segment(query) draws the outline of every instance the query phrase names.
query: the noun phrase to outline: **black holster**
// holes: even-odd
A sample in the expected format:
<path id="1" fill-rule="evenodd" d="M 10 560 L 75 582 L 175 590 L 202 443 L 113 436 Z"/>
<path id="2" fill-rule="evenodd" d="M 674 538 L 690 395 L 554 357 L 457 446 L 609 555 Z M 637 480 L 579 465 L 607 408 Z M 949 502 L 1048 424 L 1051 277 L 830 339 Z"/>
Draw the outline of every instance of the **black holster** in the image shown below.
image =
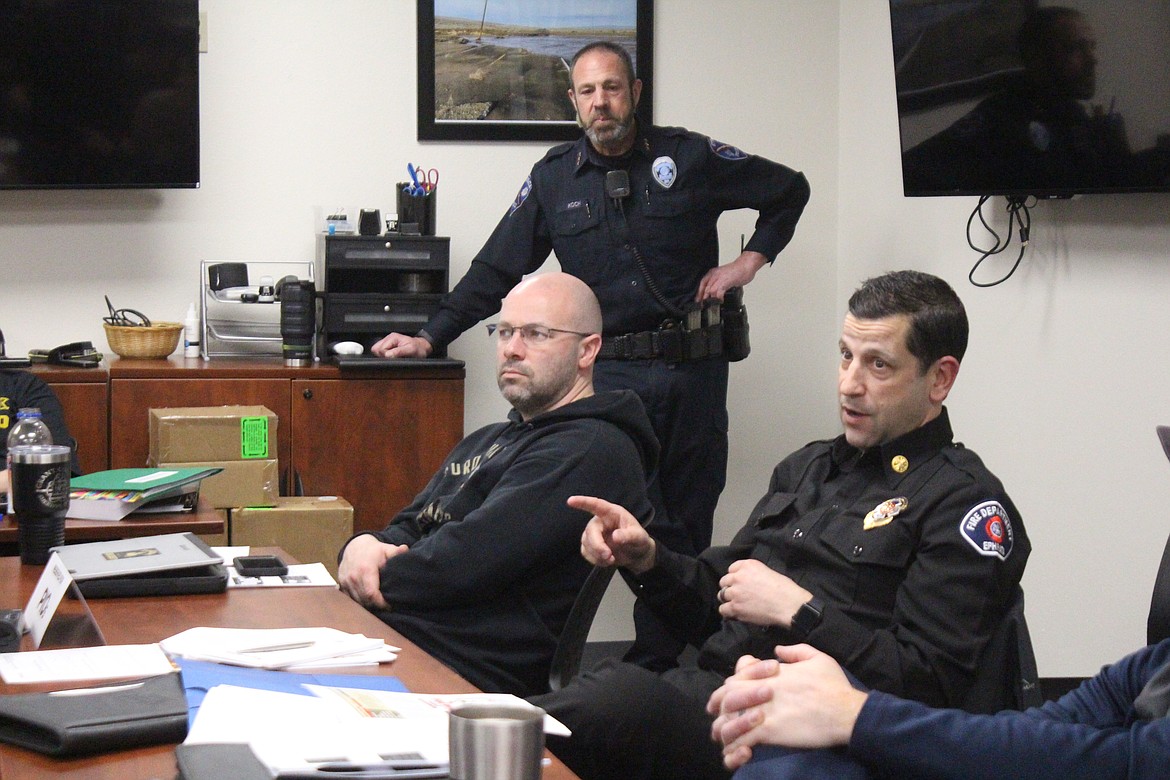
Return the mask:
<path id="1" fill-rule="evenodd" d="M 733 362 L 745 359 L 750 353 L 749 326 L 746 308 L 743 303 L 743 288 L 734 286 L 726 292 L 721 309 L 722 345 L 722 354 L 729 361 Z"/>

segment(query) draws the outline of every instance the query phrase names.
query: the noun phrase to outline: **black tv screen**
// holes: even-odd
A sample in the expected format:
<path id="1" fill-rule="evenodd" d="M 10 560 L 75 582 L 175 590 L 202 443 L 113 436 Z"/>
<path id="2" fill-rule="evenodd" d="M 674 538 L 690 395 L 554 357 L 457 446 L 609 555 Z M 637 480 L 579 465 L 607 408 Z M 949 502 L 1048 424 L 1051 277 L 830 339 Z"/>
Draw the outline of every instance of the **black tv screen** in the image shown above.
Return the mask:
<path id="1" fill-rule="evenodd" d="M 0 189 L 173 188 L 199 186 L 198 0 L 3 0 L 0 4 Z"/>
<path id="2" fill-rule="evenodd" d="M 1069 0 L 1064 4 L 1019 0 L 890 0 L 904 191 L 907 196 L 986 195 L 1065 197 L 1083 193 L 1161 191 L 1170 189 L 1170 0 Z"/>

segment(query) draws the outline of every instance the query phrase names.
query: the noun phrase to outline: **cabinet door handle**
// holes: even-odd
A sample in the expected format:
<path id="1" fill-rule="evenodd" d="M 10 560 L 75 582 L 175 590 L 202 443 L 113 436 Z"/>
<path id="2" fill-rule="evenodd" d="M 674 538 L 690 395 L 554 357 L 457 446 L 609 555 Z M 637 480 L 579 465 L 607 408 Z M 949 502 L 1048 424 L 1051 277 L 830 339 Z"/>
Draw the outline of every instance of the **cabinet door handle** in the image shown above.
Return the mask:
<path id="1" fill-rule="evenodd" d="M 311 400 L 313 396 L 313 391 L 307 388 L 302 391 L 303 398 L 307 400 Z"/>

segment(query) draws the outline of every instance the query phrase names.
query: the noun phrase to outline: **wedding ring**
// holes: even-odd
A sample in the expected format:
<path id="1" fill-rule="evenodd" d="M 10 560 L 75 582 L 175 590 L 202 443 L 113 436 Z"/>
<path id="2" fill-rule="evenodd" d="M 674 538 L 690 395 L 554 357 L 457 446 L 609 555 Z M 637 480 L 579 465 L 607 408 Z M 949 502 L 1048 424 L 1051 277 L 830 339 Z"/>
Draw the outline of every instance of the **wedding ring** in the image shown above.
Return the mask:
<path id="1" fill-rule="evenodd" d="M 726 601 L 725 596 L 725 592 L 726 588 L 720 588 L 717 595 L 717 599 L 719 603 L 725 603 Z"/>

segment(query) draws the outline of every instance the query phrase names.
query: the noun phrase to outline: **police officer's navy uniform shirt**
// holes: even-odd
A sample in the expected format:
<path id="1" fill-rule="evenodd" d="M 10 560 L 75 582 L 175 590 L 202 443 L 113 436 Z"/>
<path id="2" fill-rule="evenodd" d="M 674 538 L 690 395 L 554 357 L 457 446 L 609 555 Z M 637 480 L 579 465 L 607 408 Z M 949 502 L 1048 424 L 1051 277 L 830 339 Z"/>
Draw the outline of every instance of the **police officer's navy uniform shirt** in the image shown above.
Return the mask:
<path id="1" fill-rule="evenodd" d="M 424 328 L 438 348 L 447 345 L 465 330 L 498 310 L 501 299 L 524 275 L 537 270 L 553 250 L 563 270 L 586 281 L 598 297 L 604 317 L 604 336 L 656 329 L 668 314 L 647 291 L 633 253 L 635 246 L 664 296 L 679 308 L 693 299 L 702 275 L 719 264 L 716 224 L 721 212 L 746 207 L 760 212 L 755 231 L 744 248 L 762 253 L 771 260 L 788 244 L 810 193 L 804 174 L 684 129 L 652 126 L 639 130 L 633 150 L 620 159 L 599 156 L 586 137 L 553 148 L 533 168 L 507 212 L 462 279 L 443 302 L 441 309 Z M 606 195 L 606 173 L 615 168 L 627 169 L 631 194 L 618 202 Z"/>

